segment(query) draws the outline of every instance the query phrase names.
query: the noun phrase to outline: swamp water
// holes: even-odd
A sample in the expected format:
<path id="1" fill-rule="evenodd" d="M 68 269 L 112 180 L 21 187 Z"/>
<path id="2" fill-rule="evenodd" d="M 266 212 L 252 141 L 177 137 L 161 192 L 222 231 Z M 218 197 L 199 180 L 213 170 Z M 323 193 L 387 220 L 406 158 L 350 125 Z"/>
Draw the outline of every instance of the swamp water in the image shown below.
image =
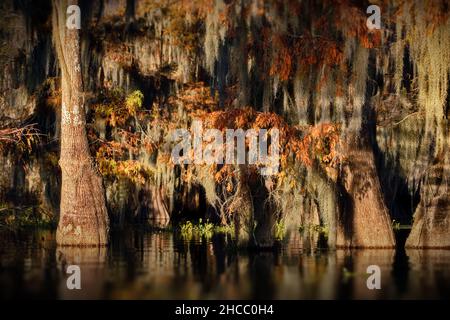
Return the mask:
<path id="1" fill-rule="evenodd" d="M 229 249 L 225 235 L 215 235 L 209 239 L 183 240 L 177 234 L 166 232 L 130 231 L 112 235 L 111 245 L 106 248 L 56 248 L 53 231 L 26 230 L 12 232 L 3 231 L 0 235 L 0 298 L 87 299 L 333 299 L 408 299 L 450 298 L 450 250 L 340 250 L 334 251 L 306 249 L 300 241 L 290 240 L 271 251 L 259 252 Z M 81 290 L 69 290 L 66 283 L 69 276 L 66 272 L 67 265 L 79 264 L 81 272 Z M 368 290 L 366 283 L 369 276 L 366 272 L 368 265 L 379 265 L 381 272 L 381 290 Z"/>

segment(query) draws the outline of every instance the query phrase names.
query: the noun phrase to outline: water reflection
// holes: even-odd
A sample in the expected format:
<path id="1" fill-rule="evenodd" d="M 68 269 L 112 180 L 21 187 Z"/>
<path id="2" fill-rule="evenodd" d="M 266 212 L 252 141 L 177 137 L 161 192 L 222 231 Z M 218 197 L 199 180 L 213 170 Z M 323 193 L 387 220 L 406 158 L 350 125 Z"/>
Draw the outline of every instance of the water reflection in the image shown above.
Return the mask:
<path id="1" fill-rule="evenodd" d="M 411 268 L 410 269 L 408 280 L 407 296 L 413 295 L 414 292 L 418 290 L 423 290 L 426 294 L 427 298 L 432 298 L 436 299 L 442 297 L 449 298 L 450 274 L 449 262 L 450 260 L 450 250 L 442 250 L 438 251 L 432 250 L 422 250 L 413 249 L 405 251 L 409 258 Z"/>
<path id="2" fill-rule="evenodd" d="M 450 298 L 450 250 L 340 250 L 333 252 L 310 250 L 300 237 L 295 236 L 277 250 L 257 253 L 230 249 L 224 236 L 216 236 L 210 241 L 191 240 L 183 241 L 170 233 L 127 232 L 113 235 L 113 240 L 109 248 L 85 248 L 55 247 L 53 233 L 40 231 L 0 233 L 0 298 L 49 298 L 72 299 L 84 298 L 129 299 L 248 299 L 252 298 L 271 299 L 370 299 L 417 298 Z M 67 277 L 66 270 L 71 263 L 81 267 L 81 290 L 68 290 L 66 284 Z M 366 269 L 370 265 L 378 265 L 381 270 L 381 290 L 369 290 L 366 285 L 367 277 Z"/>
<path id="3" fill-rule="evenodd" d="M 104 277 L 106 265 L 107 249 L 106 247 L 58 247 L 56 250 L 56 258 L 57 268 L 60 274 L 66 278 L 68 277 L 73 273 L 67 274 L 67 267 L 71 265 L 76 265 L 80 267 L 81 275 L 81 290 L 68 290 L 67 285 L 67 281 L 59 281 L 58 286 L 58 297 L 62 299 L 94 299 L 98 297 L 102 297 L 104 293 Z"/>

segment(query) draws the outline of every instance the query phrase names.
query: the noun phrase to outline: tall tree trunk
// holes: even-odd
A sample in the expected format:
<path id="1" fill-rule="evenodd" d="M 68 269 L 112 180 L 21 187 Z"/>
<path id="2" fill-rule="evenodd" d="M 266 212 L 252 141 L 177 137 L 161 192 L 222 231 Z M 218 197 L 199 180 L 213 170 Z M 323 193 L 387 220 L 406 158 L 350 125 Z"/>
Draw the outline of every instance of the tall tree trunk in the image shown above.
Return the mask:
<path id="1" fill-rule="evenodd" d="M 435 163 L 431 165 L 423 180 L 420 192 L 420 201 L 414 215 L 414 220 L 412 229 L 406 243 L 406 247 L 415 248 L 419 247 L 426 248 L 450 248 L 450 140 L 450 136 L 442 138 L 447 140 L 439 156 L 435 158 Z M 447 129 L 449 125 L 445 125 Z"/>
<path id="2" fill-rule="evenodd" d="M 105 204 L 105 197 L 102 182 L 93 165 L 89 150 L 85 126 L 86 122 L 80 56 L 80 38 L 78 29 L 67 29 L 66 24 L 67 16 L 66 12 L 69 5 L 77 5 L 77 1 L 54 0 L 52 17 L 54 41 L 61 70 L 62 106 L 61 127 L 61 150 L 59 163 L 62 171 L 62 179 L 60 213 L 60 218 L 57 231 L 56 240 L 59 245 L 104 245 L 108 243 L 109 221 Z"/>
<path id="3" fill-rule="evenodd" d="M 338 226 L 336 244 L 337 247 L 395 247 L 395 240 L 392 227 L 390 221 L 388 210 L 385 204 L 375 165 L 373 151 L 364 143 L 360 141 L 359 135 L 350 133 L 343 143 L 343 152 L 347 159 L 341 170 L 341 181 L 344 193 L 343 208 L 338 219 Z"/>
<path id="4" fill-rule="evenodd" d="M 351 86 L 354 90 L 351 101 L 351 116 L 348 127 L 344 128 L 344 133 L 341 145 L 345 160 L 341 166 L 339 178 L 339 190 L 342 196 L 342 207 L 338 214 L 336 233 L 336 247 L 360 247 L 371 248 L 376 247 L 391 248 L 395 246 L 395 239 L 389 213 L 382 192 L 374 157 L 373 146 L 376 140 L 376 116 L 374 108 L 371 102 L 372 93 L 375 89 L 374 84 L 369 79 L 375 79 L 375 60 L 374 52 L 360 46 L 356 51 L 352 67 L 352 81 Z"/>
<path id="5" fill-rule="evenodd" d="M 169 225 L 170 219 L 169 210 L 165 200 L 165 193 L 163 187 L 160 187 L 152 185 L 150 187 L 151 202 L 150 204 L 148 221 L 151 226 L 159 228 L 165 228 Z"/>
<path id="6" fill-rule="evenodd" d="M 253 238 L 254 224 L 254 205 L 251 191 L 245 170 L 245 165 L 240 165 L 238 173 L 239 180 L 236 193 L 236 197 L 234 198 L 233 202 L 237 201 L 237 205 L 233 203 L 230 205 L 238 210 L 234 213 L 233 218 L 235 237 L 239 246 L 248 246 Z M 227 213 L 221 212 L 223 218 Z"/>
<path id="7" fill-rule="evenodd" d="M 336 247 L 337 228 L 337 219 L 340 214 L 340 205 L 338 196 L 339 192 L 336 183 L 331 179 L 327 175 L 317 162 L 315 162 L 308 172 L 307 179 L 307 186 L 308 192 L 312 195 L 312 199 L 316 206 L 319 220 L 318 223 L 312 222 L 308 222 L 305 224 L 314 225 L 320 225 L 328 231 L 327 242 L 328 248 L 333 249 Z"/>

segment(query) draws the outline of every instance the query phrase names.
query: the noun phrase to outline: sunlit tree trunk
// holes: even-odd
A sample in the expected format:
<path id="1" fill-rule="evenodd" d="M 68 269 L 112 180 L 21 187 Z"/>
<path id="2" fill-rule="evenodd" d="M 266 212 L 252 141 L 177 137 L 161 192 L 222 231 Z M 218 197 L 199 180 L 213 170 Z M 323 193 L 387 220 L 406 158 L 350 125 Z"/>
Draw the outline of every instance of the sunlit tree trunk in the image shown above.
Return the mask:
<path id="1" fill-rule="evenodd" d="M 150 186 L 151 205 L 149 209 L 150 209 L 149 216 L 149 222 L 151 226 L 159 228 L 163 228 L 167 227 L 170 221 L 169 210 L 165 200 L 164 188 L 155 186 Z"/>
<path id="2" fill-rule="evenodd" d="M 346 162 L 342 165 L 341 174 L 341 181 L 343 188 L 343 207 L 338 218 L 338 223 L 336 245 L 339 247 L 395 247 L 395 240 L 388 210 L 385 204 L 381 187 L 376 169 L 373 151 L 367 146 L 360 142 L 359 135 L 350 135 L 343 144 L 343 152 L 346 158 Z"/>
<path id="3" fill-rule="evenodd" d="M 450 141 L 450 137 L 447 133 L 447 137 L 442 137 L 446 140 L 442 150 L 426 173 L 420 190 L 420 201 L 414 215 L 413 227 L 406 243 L 406 247 L 414 248 L 418 247 L 433 248 L 450 248 Z M 447 123 L 447 132 L 449 128 Z"/>
<path id="4" fill-rule="evenodd" d="M 342 199 L 342 209 L 339 213 L 336 231 L 336 247 L 395 247 L 395 239 L 389 213 L 384 198 L 375 162 L 373 148 L 376 118 L 370 98 L 371 87 L 369 79 L 374 78 L 375 67 L 369 49 L 360 46 L 355 49 L 355 55 L 352 62 L 352 70 L 350 86 L 350 98 L 351 116 L 347 125 L 343 130 L 341 142 L 342 153 L 344 160 L 340 168 L 339 182 L 342 187 L 341 193 Z"/>
<path id="5" fill-rule="evenodd" d="M 79 30 L 66 28 L 67 7 L 73 4 L 77 5 L 77 1 L 66 1 L 54 0 L 52 17 L 53 23 L 53 36 L 61 71 L 62 104 L 61 119 L 61 149 L 59 162 L 62 173 L 62 179 L 60 213 L 60 218 L 57 231 L 56 240 L 59 245 L 105 245 L 108 241 L 109 221 L 105 204 L 104 190 L 101 179 L 95 169 L 90 155 L 85 125 L 86 125 L 80 55 L 80 41 Z"/>
<path id="6" fill-rule="evenodd" d="M 450 88 L 449 78 L 450 70 L 450 19 L 448 10 L 442 9 L 448 7 L 448 1 L 435 1 L 419 2 L 409 10 L 404 10 L 406 19 L 414 19 L 420 23 L 410 25 L 405 24 L 406 37 L 409 41 L 411 56 L 414 63 L 414 81 L 417 87 L 417 103 L 425 118 L 424 135 L 417 138 L 421 140 L 419 152 L 422 161 L 427 167 L 422 168 L 420 162 L 417 178 L 421 180 L 420 187 L 420 202 L 414 214 L 414 219 L 412 229 L 406 243 L 406 247 L 450 247 L 450 124 L 449 96 Z M 443 15 L 442 18 L 437 12 Z"/>

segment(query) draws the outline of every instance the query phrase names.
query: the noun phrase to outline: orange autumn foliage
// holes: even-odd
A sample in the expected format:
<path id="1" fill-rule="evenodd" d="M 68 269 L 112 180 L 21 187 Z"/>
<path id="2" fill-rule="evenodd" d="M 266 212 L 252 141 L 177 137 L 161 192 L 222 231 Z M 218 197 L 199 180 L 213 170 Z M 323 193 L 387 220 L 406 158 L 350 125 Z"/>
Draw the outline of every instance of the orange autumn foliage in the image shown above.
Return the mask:
<path id="1" fill-rule="evenodd" d="M 279 130 L 280 153 L 280 163 L 282 171 L 291 166 L 301 165 L 310 166 L 316 161 L 324 167 L 335 167 L 338 163 L 340 158 L 337 149 L 340 127 L 336 124 L 321 124 L 316 126 L 300 127 L 289 125 L 280 115 L 270 112 L 260 112 L 251 107 L 217 110 L 217 99 L 210 96 L 210 90 L 202 83 L 187 85 L 177 96 L 169 99 L 167 109 L 160 109 L 157 105 L 150 111 L 138 109 L 135 113 L 134 121 L 140 122 L 139 128 L 147 127 L 156 128 L 162 133 L 159 139 L 151 138 L 140 131 L 132 132 L 126 121 L 108 122 L 109 126 L 115 126 L 116 140 L 110 141 L 100 141 L 94 131 L 90 130 L 90 139 L 98 143 L 92 143 L 101 174 L 108 176 L 126 177 L 138 183 L 143 183 L 146 177 L 151 176 L 152 169 L 146 164 L 138 160 L 142 152 L 148 155 L 156 154 L 157 163 L 170 163 L 170 149 L 163 147 L 167 142 L 164 137 L 170 136 L 171 130 L 183 127 L 189 127 L 193 120 L 201 120 L 205 129 L 218 129 L 225 133 L 226 129 L 240 129 L 244 130 L 253 129 L 258 133 L 260 129 L 270 130 L 275 128 Z M 235 167 L 231 165 L 217 165 L 210 168 L 216 182 L 229 184 L 229 179 L 235 177 Z M 246 166 L 250 173 L 256 171 L 258 164 Z M 108 101 L 106 110 L 117 110 L 117 106 L 112 106 Z M 105 107 L 98 105 L 93 109 L 105 111 Z M 178 106 L 181 102 L 184 111 L 180 114 Z M 119 109 L 122 109 L 123 102 L 118 101 Z M 111 112 L 105 112 L 104 116 L 111 117 Z M 194 156 L 192 151 L 187 157 Z M 250 140 L 245 143 L 249 147 Z"/>

